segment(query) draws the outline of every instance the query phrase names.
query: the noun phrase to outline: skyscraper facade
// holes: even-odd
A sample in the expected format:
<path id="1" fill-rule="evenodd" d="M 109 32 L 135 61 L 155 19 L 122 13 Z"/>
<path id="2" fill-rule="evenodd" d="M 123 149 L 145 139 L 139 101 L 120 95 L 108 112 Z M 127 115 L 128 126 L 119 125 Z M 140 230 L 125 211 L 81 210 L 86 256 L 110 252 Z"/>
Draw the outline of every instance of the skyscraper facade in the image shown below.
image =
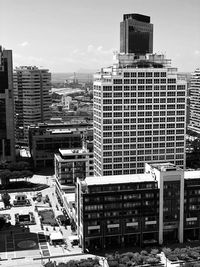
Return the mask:
<path id="1" fill-rule="evenodd" d="M 156 55 L 156 54 L 140 56 L 136 58 L 134 54 L 116 54 L 114 64 L 110 67 L 106 68 L 102 68 L 100 72 L 94 75 L 94 175 L 112 175 L 144 173 L 144 163 L 163 162 L 170 162 L 182 168 L 185 168 L 185 141 L 186 119 L 186 81 L 178 79 L 176 68 L 172 68 L 170 64 L 170 60 L 165 59 L 164 55 Z"/>
<path id="2" fill-rule="evenodd" d="M 139 14 L 125 14 L 123 17 L 123 22 L 120 23 L 120 52 L 123 53 L 131 53 L 140 54 L 153 53 L 153 24 L 150 23 L 150 17 Z"/>
<path id="3" fill-rule="evenodd" d="M 51 73 L 46 69 L 40 69 L 36 67 L 28 66 L 23 66 L 15 69 L 14 74 L 14 91 L 15 101 L 16 123 L 16 139 L 18 143 L 28 142 L 28 126 L 32 124 L 44 122 L 50 120 L 50 111 L 51 99 L 50 94 L 51 84 Z"/>
<path id="4" fill-rule="evenodd" d="M 190 101 L 189 122 L 189 126 L 188 128 L 195 132 L 200 133 L 200 69 L 196 69 L 191 78 L 189 91 L 190 93 Z"/>
<path id="5" fill-rule="evenodd" d="M 12 63 L 12 50 L 3 50 L 0 46 L 0 161 L 13 161 L 15 157 L 15 153 L 14 130 L 14 109 L 13 88 L 13 79 L 12 72 L 13 74 Z"/>

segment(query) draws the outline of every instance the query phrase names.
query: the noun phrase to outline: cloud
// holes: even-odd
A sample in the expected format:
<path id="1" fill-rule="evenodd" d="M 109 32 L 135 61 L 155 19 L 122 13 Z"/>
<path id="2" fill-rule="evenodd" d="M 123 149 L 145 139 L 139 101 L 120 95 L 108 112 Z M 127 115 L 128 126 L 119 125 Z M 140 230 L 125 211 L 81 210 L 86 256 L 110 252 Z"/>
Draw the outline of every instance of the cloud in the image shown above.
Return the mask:
<path id="1" fill-rule="evenodd" d="M 94 46 L 90 44 L 89 46 L 88 44 L 87 51 L 88 53 L 89 51 L 89 53 L 94 51 Z"/>
<path id="2" fill-rule="evenodd" d="M 25 41 L 21 43 L 20 42 L 20 46 L 24 47 L 30 44 L 26 41 Z"/>
<path id="3" fill-rule="evenodd" d="M 199 50 L 195 50 L 194 53 L 196 55 L 200 55 L 200 51 Z"/>

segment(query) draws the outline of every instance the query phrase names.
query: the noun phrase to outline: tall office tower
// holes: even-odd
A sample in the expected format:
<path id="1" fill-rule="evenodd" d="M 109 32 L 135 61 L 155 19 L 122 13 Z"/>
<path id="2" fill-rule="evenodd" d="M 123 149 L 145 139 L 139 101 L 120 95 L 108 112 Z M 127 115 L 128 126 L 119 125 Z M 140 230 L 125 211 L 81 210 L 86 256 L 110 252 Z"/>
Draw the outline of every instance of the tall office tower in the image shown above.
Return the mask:
<path id="1" fill-rule="evenodd" d="M 140 54 L 153 53 L 153 24 L 150 23 L 150 17 L 139 14 L 125 14 L 123 17 L 123 22 L 120 23 L 120 52 L 123 53 L 131 53 Z"/>
<path id="2" fill-rule="evenodd" d="M 188 128 L 193 131 L 199 133 L 200 133 L 200 111 L 199 113 L 200 107 L 200 69 L 196 69 L 191 78 L 189 91 L 190 93 L 190 106 L 189 111 L 190 109 L 189 115 L 190 113 L 189 120 L 189 124 Z"/>
<path id="3" fill-rule="evenodd" d="M 0 161 L 13 161 L 15 157 L 15 153 L 14 132 L 14 107 L 13 90 L 12 71 L 13 73 L 12 66 L 12 50 L 4 50 L 0 46 Z"/>
<path id="4" fill-rule="evenodd" d="M 151 55 L 140 56 L 135 59 L 135 54 L 116 54 L 113 66 L 106 68 L 102 68 L 100 72 L 94 75 L 94 175 L 112 175 L 144 173 L 144 163 L 163 162 L 170 162 L 184 169 L 185 163 L 186 99 L 186 81 L 177 79 L 177 69 L 170 67 L 170 60 L 168 60 L 162 55 L 151 54 Z"/>
<path id="5" fill-rule="evenodd" d="M 24 66 L 15 69 L 14 74 L 14 91 L 15 101 L 16 123 L 16 141 L 21 144 L 25 143 L 26 145 L 28 142 L 28 127 L 32 124 L 44 122 L 48 121 L 50 118 L 50 111 L 51 99 L 50 95 L 51 83 L 51 73 L 46 69 L 40 69 L 36 67 L 28 66 Z"/>

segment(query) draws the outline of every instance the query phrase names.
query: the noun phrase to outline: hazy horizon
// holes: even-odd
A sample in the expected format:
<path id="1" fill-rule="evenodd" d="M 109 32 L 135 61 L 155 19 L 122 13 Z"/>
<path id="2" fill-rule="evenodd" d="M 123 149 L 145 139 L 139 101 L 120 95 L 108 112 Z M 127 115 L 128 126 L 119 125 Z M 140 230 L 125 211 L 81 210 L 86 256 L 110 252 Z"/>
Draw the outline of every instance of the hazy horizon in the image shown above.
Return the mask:
<path id="1" fill-rule="evenodd" d="M 1 23 L 0 34 L 3 47 L 13 50 L 13 66 L 28 65 L 35 65 L 47 68 L 52 72 L 60 73 L 63 72 L 76 72 L 80 69 L 97 69 L 111 65 L 114 50 L 119 50 L 120 23 L 124 13 L 140 13 L 151 17 L 151 22 L 154 26 L 154 53 L 164 53 L 168 59 L 172 59 L 172 66 L 177 67 L 180 72 L 192 72 L 198 67 L 200 67 L 200 36 L 199 32 L 200 24 L 200 0 L 170 0 L 166 1 L 162 0 L 104 0 L 100 1 L 94 0 L 77 0 L 69 1 L 61 0 L 57 1 L 53 0 L 32 1 L 24 0 L 1 0 Z"/>

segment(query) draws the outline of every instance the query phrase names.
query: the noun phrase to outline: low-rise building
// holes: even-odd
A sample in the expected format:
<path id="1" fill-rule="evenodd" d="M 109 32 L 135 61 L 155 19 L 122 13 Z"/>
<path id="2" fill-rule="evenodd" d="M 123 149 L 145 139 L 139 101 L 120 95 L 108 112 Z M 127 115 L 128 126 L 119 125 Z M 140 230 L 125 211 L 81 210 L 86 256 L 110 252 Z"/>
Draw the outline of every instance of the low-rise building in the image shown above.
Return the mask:
<path id="1" fill-rule="evenodd" d="M 171 163 L 145 164 L 145 173 L 141 174 L 109 176 L 87 177 L 85 180 L 77 179 L 76 192 L 76 221 L 78 234 L 83 250 L 104 249 L 116 247 L 134 246 L 132 245 L 141 246 L 151 244 L 162 244 L 171 240 L 182 243 L 184 241 L 190 239 L 199 239 L 200 235 L 200 217 L 198 214 L 198 208 L 200 204 L 200 192 L 199 188 L 200 182 L 200 171 L 184 171 Z"/>
<path id="2" fill-rule="evenodd" d="M 54 154 L 58 152 L 59 148 L 68 149 L 81 149 L 84 135 L 88 130 L 92 128 L 92 124 L 86 123 L 57 123 L 51 122 L 53 123 L 48 123 L 32 125 L 29 128 L 29 144 L 31 156 L 33 160 L 35 168 L 39 168 L 53 166 L 54 160 Z"/>

